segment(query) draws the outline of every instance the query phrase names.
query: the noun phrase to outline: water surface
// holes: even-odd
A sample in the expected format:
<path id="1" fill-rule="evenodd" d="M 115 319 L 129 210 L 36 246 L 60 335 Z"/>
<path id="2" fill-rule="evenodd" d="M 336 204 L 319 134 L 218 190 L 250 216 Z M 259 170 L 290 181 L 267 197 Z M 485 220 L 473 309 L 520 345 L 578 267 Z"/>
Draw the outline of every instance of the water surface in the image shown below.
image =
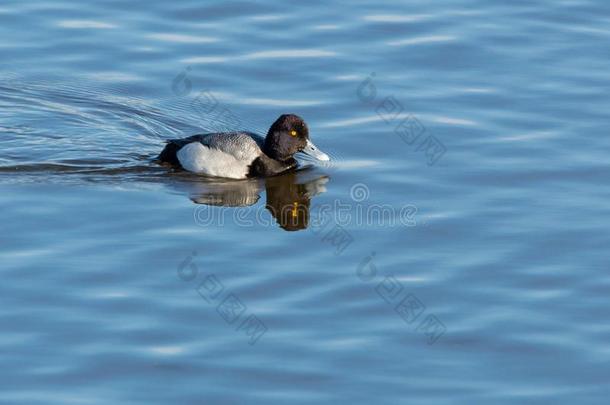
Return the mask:
<path id="1" fill-rule="evenodd" d="M 608 147 L 610 5 L 601 1 L 475 1 L 237 2 L 91 1 L 81 5 L 62 0 L 4 1 L 0 7 L 0 200 L 1 223 L 0 402 L 13 404 L 200 403 L 330 403 L 513 404 L 604 403 L 608 395 L 610 321 L 608 261 Z M 172 172 L 152 162 L 166 139 L 206 132 L 241 128 L 264 133 L 277 116 L 291 111 L 305 117 L 314 141 L 334 158 L 330 165 L 303 163 L 303 170 L 273 179 L 231 182 Z"/>

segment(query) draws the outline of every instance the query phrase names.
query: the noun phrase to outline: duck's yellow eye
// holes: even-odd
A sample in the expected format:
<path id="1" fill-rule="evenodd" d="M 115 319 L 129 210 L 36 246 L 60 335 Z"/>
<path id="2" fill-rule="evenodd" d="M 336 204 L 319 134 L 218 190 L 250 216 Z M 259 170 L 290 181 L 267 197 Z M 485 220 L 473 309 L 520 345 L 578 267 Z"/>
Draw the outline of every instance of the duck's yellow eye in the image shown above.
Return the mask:
<path id="1" fill-rule="evenodd" d="M 293 130 L 290 132 L 291 136 L 296 136 L 297 135 L 297 131 Z"/>

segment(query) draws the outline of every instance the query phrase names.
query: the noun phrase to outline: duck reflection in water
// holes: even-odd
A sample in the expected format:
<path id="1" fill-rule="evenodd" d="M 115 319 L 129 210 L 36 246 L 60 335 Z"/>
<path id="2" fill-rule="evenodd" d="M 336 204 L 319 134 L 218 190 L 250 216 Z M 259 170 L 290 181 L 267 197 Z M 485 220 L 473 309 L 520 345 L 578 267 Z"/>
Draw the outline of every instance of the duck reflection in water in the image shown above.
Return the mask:
<path id="1" fill-rule="evenodd" d="M 269 178 L 246 180 L 226 180 L 194 179 L 189 175 L 185 180 L 173 185 L 188 193 L 189 197 L 193 202 L 212 206 L 235 207 L 244 207 L 254 205 L 260 198 L 263 189 L 266 194 L 266 207 L 281 228 L 287 231 L 296 231 L 305 229 L 309 226 L 311 198 L 326 191 L 325 184 L 330 180 L 327 175 L 316 174 L 314 170 L 305 168 Z"/>

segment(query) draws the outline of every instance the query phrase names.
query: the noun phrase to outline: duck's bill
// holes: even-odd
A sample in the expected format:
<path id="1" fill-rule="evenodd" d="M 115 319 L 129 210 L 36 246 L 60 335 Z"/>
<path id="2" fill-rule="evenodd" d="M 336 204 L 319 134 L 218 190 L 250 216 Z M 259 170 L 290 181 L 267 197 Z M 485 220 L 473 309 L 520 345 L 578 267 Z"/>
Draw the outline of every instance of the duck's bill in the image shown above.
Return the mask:
<path id="1" fill-rule="evenodd" d="M 302 151 L 303 153 L 316 159 L 322 161 L 329 161 L 330 157 L 319 149 L 308 139 L 305 147 Z"/>

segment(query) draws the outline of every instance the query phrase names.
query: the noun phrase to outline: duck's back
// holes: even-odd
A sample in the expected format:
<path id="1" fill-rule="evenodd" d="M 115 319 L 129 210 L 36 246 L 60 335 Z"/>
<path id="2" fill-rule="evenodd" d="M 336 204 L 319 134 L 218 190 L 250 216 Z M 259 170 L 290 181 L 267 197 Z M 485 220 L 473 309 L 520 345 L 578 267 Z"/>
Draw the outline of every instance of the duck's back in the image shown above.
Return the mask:
<path id="1" fill-rule="evenodd" d="M 159 161 L 182 167 L 187 171 L 221 177 L 234 178 L 243 178 L 247 177 L 251 163 L 262 155 L 264 139 L 258 135 L 247 132 L 232 132 L 228 133 L 213 133 L 197 135 L 182 139 L 170 140 L 159 156 Z"/>
<path id="2" fill-rule="evenodd" d="M 264 139 L 257 134 L 246 132 L 232 132 L 228 133 L 214 133 L 202 135 L 201 143 L 211 148 L 216 149 L 233 156 L 240 161 L 246 161 L 250 163 L 262 154 L 262 150 L 264 143 Z"/>

